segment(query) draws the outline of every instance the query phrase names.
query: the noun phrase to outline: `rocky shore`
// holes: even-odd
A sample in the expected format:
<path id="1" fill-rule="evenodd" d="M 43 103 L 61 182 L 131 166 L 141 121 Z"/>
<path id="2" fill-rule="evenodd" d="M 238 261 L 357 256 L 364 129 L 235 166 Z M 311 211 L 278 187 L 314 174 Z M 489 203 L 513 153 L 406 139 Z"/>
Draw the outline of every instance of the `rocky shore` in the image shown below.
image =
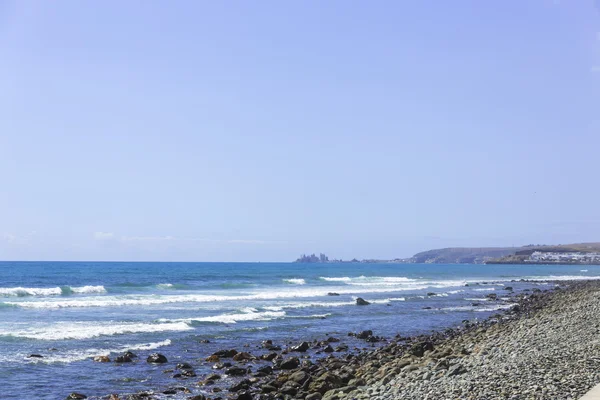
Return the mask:
<path id="1" fill-rule="evenodd" d="M 170 365 L 165 356 L 152 353 L 142 360 L 129 351 L 113 360 L 120 363 L 139 362 L 163 366 L 165 373 L 172 374 L 176 384 L 166 389 L 124 395 L 112 394 L 101 398 L 113 400 L 161 399 L 165 398 L 201 400 L 210 399 L 267 400 L 274 399 L 334 400 L 351 399 L 578 399 L 600 380 L 600 281 L 580 281 L 576 282 L 557 282 L 553 289 L 544 291 L 536 289 L 513 295 L 507 303 L 506 310 L 483 321 L 463 321 L 462 327 L 415 337 L 380 338 L 369 331 L 327 337 L 320 341 L 280 344 L 265 340 L 258 348 L 238 350 L 228 349 L 219 351 L 204 359 Z M 359 341 L 366 346 L 374 346 L 372 350 L 360 350 L 350 344 Z M 195 371 L 209 366 L 214 373 L 199 376 Z M 84 394 L 72 393 L 67 399 L 83 399 Z M 490 295 L 489 302 L 503 301 Z M 97 358 L 96 362 L 110 362 L 107 358 Z"/>

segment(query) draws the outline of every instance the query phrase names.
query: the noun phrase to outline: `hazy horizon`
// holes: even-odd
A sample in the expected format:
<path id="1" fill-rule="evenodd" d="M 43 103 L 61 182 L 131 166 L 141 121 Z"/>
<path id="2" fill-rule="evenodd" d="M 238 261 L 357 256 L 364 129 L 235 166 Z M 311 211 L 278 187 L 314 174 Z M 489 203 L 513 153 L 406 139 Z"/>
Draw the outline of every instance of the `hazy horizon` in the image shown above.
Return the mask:
<path id="1" fill-rule="evenodd" d="M 322 252 L 336 259 L 402 259 L 432 248 L 512 246 L 600 241 L 599 189 L 594 166 L 600 142 L 600 0 L 571 2 L 551 0 L 485 2 L 462 0 L 429 6 L 424 3 L 383 1 L 378 3 L 316 2 L 190 2 L 162 3 L 105 1 L 100 4 L 75 2 L 7 1 L 0 3 L 0 90 L 0 260 L 189 261 L 292 261 L 303 253 Z"/>

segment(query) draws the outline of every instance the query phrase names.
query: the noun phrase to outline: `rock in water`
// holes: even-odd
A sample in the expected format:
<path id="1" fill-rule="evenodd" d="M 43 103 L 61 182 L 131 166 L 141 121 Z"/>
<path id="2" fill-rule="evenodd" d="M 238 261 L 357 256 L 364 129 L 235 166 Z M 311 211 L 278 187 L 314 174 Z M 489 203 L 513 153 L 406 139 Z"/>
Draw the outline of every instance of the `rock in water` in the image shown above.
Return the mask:
<path id="1" fill-rule="evenodd" d="M 309 349 L 310 345 L 306 342 L 302 342 L 302 343 L 296 346 L 292 346 L 291 351 L 298 352 L 305 352 Z"/>
<path id="2" fill-rule="evenodd" d="M 84 395 L 76 392 L 73 392 L 65 399 L 70 400 L 76 400 L 85 399 L 88 397 Z"/>
<path id="3" fill-rule="evenodd" d="M 95 362 L 102 362 L 100 363 L 110 362 L 110 358 L 107 356 L 97 356 L 93 358 L 94 363 Z"/>
<path id="4" fill-rule="evenodd" d="M 359 296 L 356 300 L 356 304 L 361 306 L 366 305 L 372 304 L 371 303 L 367 301 L 360 297 Z"/>
<path id="5" fill-rule="evenodd" d="M 153 353 L 148 356 L 147 361 L 148 363 L 157 364 L 167 363 L 168 362 L 167 358 L 163 355 L 159 353 Z"/>
<path id="6" fill-rule="evenodd" d="M 41 355 L 37 354 L 32 354 L 27 357 L 29 358 L 45 358 Z"/>

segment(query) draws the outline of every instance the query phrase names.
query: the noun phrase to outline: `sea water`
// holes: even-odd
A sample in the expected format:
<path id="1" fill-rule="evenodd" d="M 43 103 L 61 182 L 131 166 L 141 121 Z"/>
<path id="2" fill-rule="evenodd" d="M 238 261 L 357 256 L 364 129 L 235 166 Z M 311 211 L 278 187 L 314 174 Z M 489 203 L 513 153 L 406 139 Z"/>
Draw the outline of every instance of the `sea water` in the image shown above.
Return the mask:
<path id="1" fill-rule="evenodd" d="M 130 393 L 146 389 L 160 390 L 173 384 L 173 378 L 158 367 L 148 367 L 142 359 L 156 350 L 173 362 L 186 361 L 202 367 L 200 361 L 218 349 L 256 347 L 262 340 L 270 339 L 279 344 L 304 340 L 323 340 L 328 335 L 346 337 L 347 333 L 371 329 L 377 336 L 412 335 L 457 326 L 464 320 L 482 319 L 507 307 L 510 303 L 486 301 L 486 294 L 495 293 L 501 298 L 508 296 L 507 285 L 517 291 L 535 287 L 546 289 L 552 287 L 546 280 L 591 279 L 600 278 L 599 266 L 395 264 L 214 263 L 40 262 L 0 262 L 0 381 L 3 385 L 0 395 L 1 399 L 64 399 L 71 391 L 80 391 L 91 397 L 115 393 Z M 134 365 L 103 364 L 92 362 L 91 357 L 102 355 L 114 356 L 127 350 L 137 352 L 143 361 Z M 356 306 L 357 296 L 371 303 L 367 306 Z M 30 354 L 39 354 L 44 358 L 30 358 Z M 519 282 L 522 278 L 537 282 Z"/>

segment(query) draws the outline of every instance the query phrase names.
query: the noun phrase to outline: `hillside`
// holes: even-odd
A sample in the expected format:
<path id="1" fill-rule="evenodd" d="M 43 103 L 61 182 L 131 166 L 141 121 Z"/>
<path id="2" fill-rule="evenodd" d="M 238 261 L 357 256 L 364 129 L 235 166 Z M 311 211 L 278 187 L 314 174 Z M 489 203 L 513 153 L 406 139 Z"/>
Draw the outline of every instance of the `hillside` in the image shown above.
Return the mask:
<path id="1" fill-rule="evenodd" d="M 600 242 L 592 242 L 588 243 L 563 244 L 555 245 L 531 245 L 516 247 L 464 247 L 435 249 L 417 253 L 409 261 L 416 263 L 457 263 L 480 264 L 488 262 L 493 263 L 518 263 L 523 262 L 534 252 L 549 252 L 560 253 L 579 252 L 583 253 L 600 252 Z"/>
<path id="2" fill-rule="evenodd" d="M 422 252 L 416 254 L 412 257 L 411 262 L 418 263 L 456 263 L 481 264 L 489 260 L 499 258 L 512 254 L 524 248 L 520 247 L 486 247 L 474 248 L 462 247 L 460 248 L 451 248 L 435 249 Z"/>

